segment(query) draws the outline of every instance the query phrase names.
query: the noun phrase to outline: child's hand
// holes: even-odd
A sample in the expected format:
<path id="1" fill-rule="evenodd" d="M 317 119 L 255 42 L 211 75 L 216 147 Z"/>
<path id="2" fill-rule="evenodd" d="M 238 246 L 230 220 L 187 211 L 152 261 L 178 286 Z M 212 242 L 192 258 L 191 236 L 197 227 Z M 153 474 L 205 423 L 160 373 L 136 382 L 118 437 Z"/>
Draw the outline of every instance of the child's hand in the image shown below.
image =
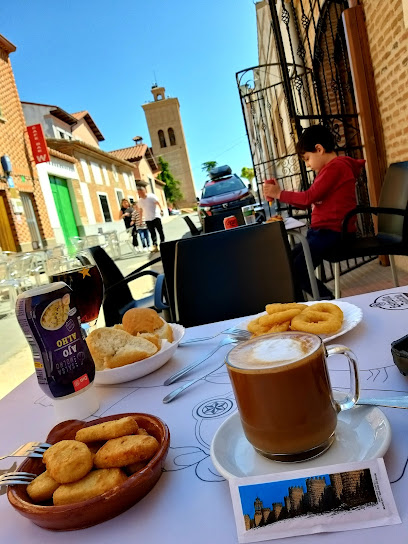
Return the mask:
<path id="1" fill-rule="evenodd" d="M 279 185 L 271 184 L 265 184 L 263 189 L 265 197 L 267 197 L 275 199 L 279 199 L 281 192 Z"/>

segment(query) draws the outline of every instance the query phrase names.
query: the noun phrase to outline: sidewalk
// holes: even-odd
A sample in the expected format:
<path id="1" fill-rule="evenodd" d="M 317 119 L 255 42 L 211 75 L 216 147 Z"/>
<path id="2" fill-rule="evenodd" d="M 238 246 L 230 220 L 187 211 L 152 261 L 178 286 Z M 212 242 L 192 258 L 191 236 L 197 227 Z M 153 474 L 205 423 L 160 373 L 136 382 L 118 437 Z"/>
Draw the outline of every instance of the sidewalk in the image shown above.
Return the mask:
<path id="1" fill-rule="evenodd" d="M 13 313 L 0 319 L 1 340 L 0 361 L 0 399 L 23 381 L 34 372 L 31 351 Z M 390 288 L 393 284 L 390 267 L 383 267 L 375 260 L 341 277 L 341 293 L 343 297 Z M 171 216 L 163 220 L 165 236 L 168 241 L 178 239 L 190 231 L 181 216 Z M 115 262 L 125 276 L 156 256 L 156 254 L 141 253 L 134 256 L 118 260 Z M 151 293 L 155 282 L 150 275 L 137 280 L 130 286 L 135 298 L 141 298 Z M 399 285 L 408 285 L 408 271 L 398 267 Z M 160 273 L 163 269 L 160 262 L 152 267 Z M 334 290 L 334 282 L 329 282 L 328 287 Z M 192 216 L 194 222 L 198 222 L 196 216 Z"/>

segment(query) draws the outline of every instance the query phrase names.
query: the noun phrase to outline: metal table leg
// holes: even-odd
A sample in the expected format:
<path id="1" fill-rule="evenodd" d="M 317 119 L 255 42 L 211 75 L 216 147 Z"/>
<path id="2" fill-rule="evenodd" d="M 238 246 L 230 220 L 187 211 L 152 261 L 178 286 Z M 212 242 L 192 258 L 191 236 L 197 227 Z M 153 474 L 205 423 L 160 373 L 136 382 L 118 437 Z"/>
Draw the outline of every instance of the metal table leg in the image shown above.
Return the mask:
<path id="1" fill-rule="evenodd" d="M 302 245 L 303 251 L 305 258 L 311 286 L 313 298 L 315 300 L 319 300 L 320 297 L 318 289 L 317 283 L 310 251 L 309 245 L 305 236 L 297 231 L 291 230 L 289 234 L 297 239 Z"/>

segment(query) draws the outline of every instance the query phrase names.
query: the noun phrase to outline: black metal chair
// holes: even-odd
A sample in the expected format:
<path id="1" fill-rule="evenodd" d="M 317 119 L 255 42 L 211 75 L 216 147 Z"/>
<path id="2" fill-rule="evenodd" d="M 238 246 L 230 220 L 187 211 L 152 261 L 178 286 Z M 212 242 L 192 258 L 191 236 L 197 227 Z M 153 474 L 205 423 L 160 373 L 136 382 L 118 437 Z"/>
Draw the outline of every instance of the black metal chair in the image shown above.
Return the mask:
<path id="1" fill-rule="evenodd" d="M 398 278 L 394 260 L 395 255 L 408 255 L 408 162 L 391 163 L 387 171 L 382 188 L 378 207 L 370 207 L 358 206 L 346 215 L 343 224 L 342 236 L 343 240 L 341 244 L 333 248 L 325 254 L 324 259 L 334 264 L 335 290 L 335 298 L 339 298 L 341 294 L 340 289 L 340 261 L 369 256 L 384 255 L 389 255 L 394 284 L 398 287 Z M 378 216 L 378 234 L 374 236 L 353 239 L 347 234 L 349 221 L 356 215 L 370 213 Z"/>
<path id="2" fill-rule="evenodd" d="M 188 239 L 179 240 L 175 245 L 173 289 L 175 320 L 187 327 L 249 315 L 264 311 L 266 304 L 276 302 L 293 302 L 295 295 L 293 279 L 291 254 L 286 232 L 282 222 L 268 224 L 245 226 L 204 235 Z M 166 276 L 167 285 L 171 291 L 171 279 Z"/>
<path id="3" fill-rule="evenodd" d="M 192 220 L 188 215 L 184 215 L 183 218 L 187 225 L 188 225 L 190 232 L 192 236 L 197 236 L 201 234 L 202 232 L 202 228 L 197 228 L 193 221 Z"/>
<path id="4" fill-rule="evenodd" d="M 174 267 L 176 246 L 179 240 L 174 240 L 170 241 L 167 241 L 160 244 L 160 251 L 164 275 L 163 295 L 168 305 L 169 321 L 174 323 L 176 321 L 174 291 Z M 187 238 L 191 240 L 196 238 Z"/>
<path id="5" fill-rule="evenodd" d="M 152 265 L 161 261 L 161 257 L 157 257 L 134 271 L 125 278 L 115 263 L 101 246 L 95 246 L 88 249 L 92 256 L 100 272 L 103 281 L 104 289 L 103 308 L 106 326 L 112 326 L 121 322 L 124 314 L 128 309 L 136 307 L 151 307 L 158 311 L 168 310 L 168 306 L 162 299 L 164 275 L 152 270 L 148 270 Z M 150 296 L 137 300 L 134 299 L 129 288 L 128 284 L 132 281 L 147 275 L 153 276 L 156 280 L 154 294 Z"/>

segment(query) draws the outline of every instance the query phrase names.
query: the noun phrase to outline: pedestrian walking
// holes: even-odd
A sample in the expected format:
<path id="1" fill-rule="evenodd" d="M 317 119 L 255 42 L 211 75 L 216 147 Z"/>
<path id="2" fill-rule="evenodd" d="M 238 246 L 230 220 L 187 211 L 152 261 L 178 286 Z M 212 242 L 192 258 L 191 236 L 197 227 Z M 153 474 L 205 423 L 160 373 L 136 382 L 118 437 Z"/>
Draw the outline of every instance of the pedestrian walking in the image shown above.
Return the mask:
<path id="1" fill-rule="evenodd" d="M 126 230 L 132 237 L 132 243 L 136 251 L 138 247 L 137 231 L 132 227 L 132 215 L 135 209 L 132 207 L 127 199 L 121 199 L 121 208 L 119 214 L 119 219 L 123 219 L 125 224 Z"/>
<path id="2" fill-rule="evenodd" d="M 137 188 L 139 199 L 137 204 L 140 211 L 141 221 L 145 221 L 146 224 L 151 236 L 153 245 L 152 252 L 158 252 L 157 237 L 156 230 L 159 235 L 160 243 L 164 242 L 165 240 L 161 218 L 163 211 L 162 207 L 156 195 L 152 193 L 147 193 L 145 187 L 138 186 Z"/>
<path id="3" fill-rule="evenodd" d="M 139 207 L 135 207 L 133 213 L 132 212 L 131 224 L 136 234 L 139 234 L 143 249 L 147 251 L 149 247 L 149 232 L 146 223 L 142 219 Z"/>

